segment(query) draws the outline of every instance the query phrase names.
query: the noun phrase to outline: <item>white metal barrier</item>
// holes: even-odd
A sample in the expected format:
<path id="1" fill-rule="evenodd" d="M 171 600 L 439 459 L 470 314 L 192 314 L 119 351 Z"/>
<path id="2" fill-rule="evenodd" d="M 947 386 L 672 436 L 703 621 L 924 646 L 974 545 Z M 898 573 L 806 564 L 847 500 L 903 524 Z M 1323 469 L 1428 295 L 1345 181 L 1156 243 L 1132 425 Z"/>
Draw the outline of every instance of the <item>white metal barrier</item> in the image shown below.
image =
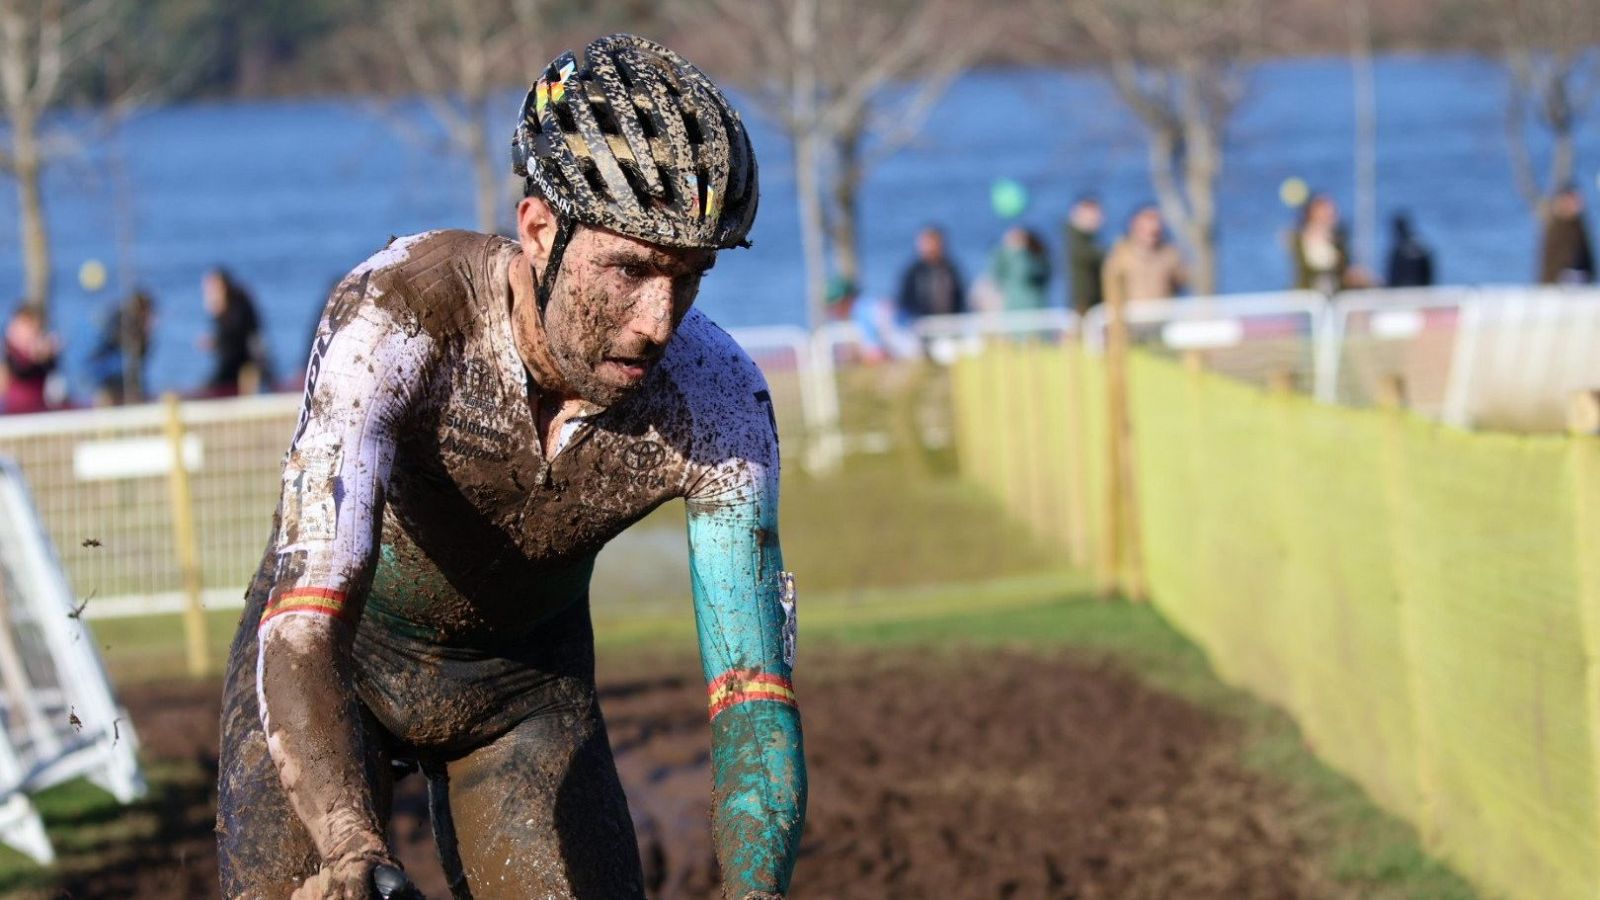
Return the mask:
<path id="1" fill-rule="evenodd" d="M 1451 425 L 1521 431 L 1554 431 L 1563 428 L 1567 398 L 1575 391 L 1600 386 L 1600 289 L 1559 287 L 1531 290 L 1524 288 L 1482 288 L 1463 307 L 1441 419 Z"/>
<path id="2" fill-rule="evenodd" d="M 1298 292 L 1140 302 L 1128 308 L 1134 339 L 1173 351 L 1202 350 L 1214 370 L 1255 381 L 1288 370 L 1323 402 L 1367 403 L 1384 375 L 1403 375 L 1413 408 L 1456 424 L 1544 423 L 1572 389 L 1600 384 L 1600 290 L 1437 288 L 1425 290 L 1349 292 L 1328 303 L 1318 294 Z M 812 333 L 792 325 L 730 331 L 766 371 L 781 427 L 803 468 L 825 473 L 853 453 L 880 452 L 906 442 L 945 450 L 949 432 L 948 364 L 994 340 L 1052 341 L 1081 340 L 1093 351 L 1104 344 L 1105 311 L 1096 308 L 1081 320 L 1068 310 L 1007 313 L 988 312 L 926 318 L 911 325 L 897 362 L 866 366 L 862 334 L 852 322 L 832 323 Z M 183 605 L 166 473 L 178 462 L 163 435 L 163 411 L 157 406 L 0 417 L 0 454 L 14 457 L 27 475 L 77 597 L 91 599 L 84 616 L 92 617 L 173 612 Z M 281 454 L 298 412 L 299 397 L 278 395 L 184 403 L 182 463 L 190 476 L 201 547 L 205 607 L 236 606 L 262 552 L 277 494 Z M 1536 410 L 1538 416 L 1509 416 L 1518 409 Z"/>
<path id="3" fill-rule="evenodd" d="M 1048 307 L 1039 310 L 993 311 L 923 317 L 903 327 L 882 323 L 894 333 L 879 334 L 876 344 L 870 345 L 858 324 L 852 321 L 829 322 L 810 335 L 818 380 L 827 382 L 818 389 L 830 397 L 826 416 L 812 423 L 817 437 L 813 471 L 826 471 L 840 464 L 848 453 L 884 453 L 896 445 L 884 422 L 845 421 L 840 382 L 853 375 L 871 375 L 878 385 L 903 396 L 898 401 L 922 407 L 908 413 L 916 421 L 903 431 L 916 433 L 914 440 L 925 446 L 945 447 L 951 438 L 946 370 L 960 358 L 981 351 L 986 342 L 998 339 L 1062 341 L 1076 339 L 1080 322 L 1076 312 Z M 942 406 L 942 414 L 928 414 L 929 405 Z M 876 357 L 864 353 L 872 345 Z"/>
<path id="4" fill-rule="evenodd" d="M 125 803 L 143 795 L 146 787 L 136 759 L 137 741 L 134 728 L 114 699 L 94 641 L 80 619 L 82 608 L 77 604 L 16 465 L 0 459 L 0 720 L 0 841 L 45 864 L 53 860 L 53 851 L 28 794 L 75 777 L 87 777 Z"/>

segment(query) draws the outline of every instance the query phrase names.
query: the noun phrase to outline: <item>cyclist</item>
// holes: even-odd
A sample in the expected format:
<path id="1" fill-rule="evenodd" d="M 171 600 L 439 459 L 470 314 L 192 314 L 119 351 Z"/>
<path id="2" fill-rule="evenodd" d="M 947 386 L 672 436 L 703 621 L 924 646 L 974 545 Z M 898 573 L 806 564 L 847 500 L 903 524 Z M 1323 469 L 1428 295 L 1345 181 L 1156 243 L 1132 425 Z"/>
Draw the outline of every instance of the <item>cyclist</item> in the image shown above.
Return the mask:
<path id="1" fill-rule="evenodd" d="M 783 570 L 777 531 L 778 444 L 771 402 L 760 373 L 732 339 L 690 306 L 719 249 L 745 246 L 758 203 L 757 165 L 741 120 L 709 78 L 669 49 L 632 35 L 612 35 L 556 59 L 529 93 L 513 142 L 514 172 L 527 177 L 514 240 L 453 230 L 399 238 L 351 272 L 334 291 L 317 332 L 299 421 L 286 454 L 273 538 L 252 584 L 230 659 L 224 698 L 218 829 L 222 887 L 226 897 L 369 898 L 396 863 L 383 834 L 395 768 L 418 763 L 429 776 L 435 823 L 446 827 L 439 847 L 458 898 L 632 898 L 644 895 L 635 837 L 596 699 L 588 585 L 596 554 L 606 542 L 666 500 L 685 497 L 695 607 L 712 734 L 713 830 L 727 898 L 779 898 L 790 881 L 804 814 L 806 786 L 799 717 L 790 680 L 794 653 L 793 579 Z"/>

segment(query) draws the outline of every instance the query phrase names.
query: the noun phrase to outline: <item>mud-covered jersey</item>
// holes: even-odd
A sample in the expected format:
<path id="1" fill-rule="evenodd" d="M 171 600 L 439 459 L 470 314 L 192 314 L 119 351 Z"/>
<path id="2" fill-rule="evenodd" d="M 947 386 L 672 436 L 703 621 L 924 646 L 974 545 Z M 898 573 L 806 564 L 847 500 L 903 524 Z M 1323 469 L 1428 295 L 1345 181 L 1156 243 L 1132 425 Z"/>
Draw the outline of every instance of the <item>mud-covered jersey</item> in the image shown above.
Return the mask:
<path id="1" fill-rule="evenodd" d="M 785 889 L 798 842 L 806 790 L 799 724 L 791 682 L 794 647 L 793 594 L 777 535 L 778 445 L 772 403 L 760 371 L 729 336 L 698 311 L 689 311 L 659 361 L 636 391 L 612 407 L 586 409 L 561 428 L 552 454 L 542 452 L 529 379 L 513 338 L 508 266 L 523 264 L 519 245 L 499 237 L 442 230 L 398 239 L 351 272 L 336 288 L 316 333 L 301 413 L 284 464 L 275 571 L 260 634 L 261 671 L 274 664 L 271 631 L 293 620 L 296 631 L 353 625 L 354 690 L 390 731 L 416 746 L 447 751 L 492 737 L 516 711 L 515 646 L 553 616 L 585 598 L 595 556 L 606 542 L 670 498 L 686 499 L 692 582 L 712 726 L 716 840 L 729 892 Z M 486 684 L 461 684 L 447 710 L 419 711 L 419 686 L 435 674 L 381 652 L 396 645 L 436 648 L 441 659 L 465 660 Z M 262 688 L 261 713 L 270 739 L 274 697 Z"/>

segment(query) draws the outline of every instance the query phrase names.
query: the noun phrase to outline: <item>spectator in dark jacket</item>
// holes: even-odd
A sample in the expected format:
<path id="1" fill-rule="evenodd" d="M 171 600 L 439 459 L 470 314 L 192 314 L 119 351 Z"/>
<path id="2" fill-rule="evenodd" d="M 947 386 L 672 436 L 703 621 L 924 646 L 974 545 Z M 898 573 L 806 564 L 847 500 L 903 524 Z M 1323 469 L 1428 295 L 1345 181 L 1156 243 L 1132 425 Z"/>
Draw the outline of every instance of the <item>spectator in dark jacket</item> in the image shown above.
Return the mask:
<path id="1" fill-rule="evenodd" d="M 1070 288 L 1069 307 L 1082 314 L 1102 302 L 1103 295 L 1102 270 L 1106 254 L 1098 236 L 1104 220 L 1103 210 L 1097 198 L 1081 197 L 1073 206 L 1069 214 L 1066 238 Z"/>
<path id="2" fill-rule="evenodd" d="M 213 371 L 203 391 L 210 396 L 233 396 L 243 393 L 254 393 L 263 382 L 270 383 L 271 378 L 262 341 L 260 320 L 255 303 L 249 294 L 225 269 L 219 267 L 207 272 L 202 283 L 205 308 L 213 320 L 213 334 L 202 342 L 216 356 Z"/>
<path id="3" fill-rule="evenodd" d="M 1566 186 L 1554 194 L 1548 201 L 1541 247 L 1539 282 L 1545 284 L 1586 284 L 1595 281 L 1595 262 L 1589 237 L 1583 215 L 1583 198 L 1575 186 Z"/>
<path id="4" fill-rule="evenodd" d="M 958 270 L 945 254 L 945 244 L 942 230 L 929 225 L 919 232 L 916 240 L 917 258 L 905 270 L 897 300 L 897 308 L 906 319 L 915 319 L 925 316 L 966 312 L 966 306 L 962 278 Z"/>
<path id="5" fill-rule="evenodd" d="M 1388 260 L 1386 284 L 1391 287 L 1421 287 L 1430 286 L 1434 283 L 1433 256 L 1431 249 L 1417 237 L 1408 214 L 1402 212 L 1394 215 L 1392 220 L 1393 232 L 1393 242 Z"/>
<path id="6" fill-rule="evenodd" d="M 141 402 L 145 397 L 145 365 L 148 358 L 154 318 L 154 301 L 146 290 L 138 289 L 111 309 L 103 324 L 100 337 L 89 359 L 96 387 L 95 401 L 97 405 L 116 405 Z"/>

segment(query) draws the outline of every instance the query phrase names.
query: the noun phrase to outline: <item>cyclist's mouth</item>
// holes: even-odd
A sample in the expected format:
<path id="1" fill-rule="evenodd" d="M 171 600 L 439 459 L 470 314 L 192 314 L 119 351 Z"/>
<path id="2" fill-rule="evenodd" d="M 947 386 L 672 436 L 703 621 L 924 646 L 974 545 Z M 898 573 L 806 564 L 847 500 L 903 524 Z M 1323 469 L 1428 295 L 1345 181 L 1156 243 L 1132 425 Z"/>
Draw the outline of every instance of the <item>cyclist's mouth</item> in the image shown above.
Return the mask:
<path id="1" fill-rule="evenodd" d="M 603 362 L 604 366 L 612 369 L 622 380 L 631 383 L 641 380 L 647 375 L 654 362 L 651 358 L 641 357 L 607 356 Z"/>

